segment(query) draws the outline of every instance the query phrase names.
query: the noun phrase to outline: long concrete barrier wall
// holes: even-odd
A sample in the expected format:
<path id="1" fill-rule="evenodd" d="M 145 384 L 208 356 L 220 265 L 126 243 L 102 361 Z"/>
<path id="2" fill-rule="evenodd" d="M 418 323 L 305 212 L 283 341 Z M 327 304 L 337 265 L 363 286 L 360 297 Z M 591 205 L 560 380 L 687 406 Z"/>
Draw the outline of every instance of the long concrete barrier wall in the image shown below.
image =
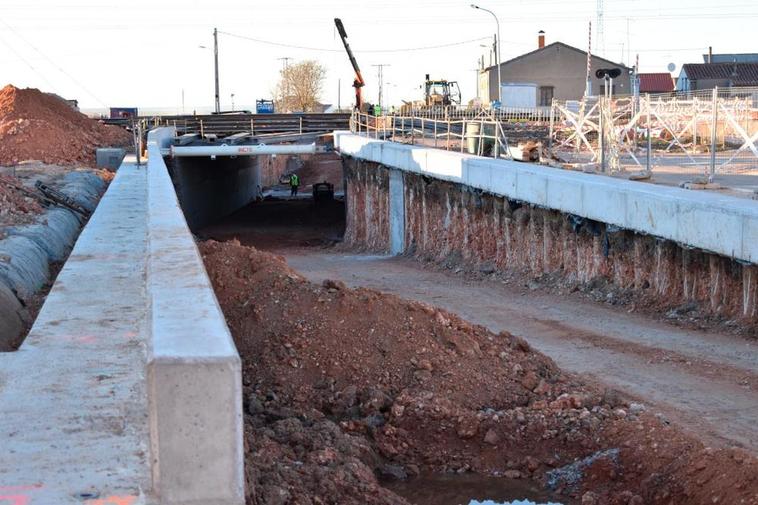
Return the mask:
<path id="1" fill-rule="evenodd" d="M 441 150 L 378 140 L 338 130 L 334 135 L 336 149 L 344 155 L 377 163 L 401 170 L 466 185 L 489 193 L 617 226 L 640 233 L 648 234 L 750 263 L 758 263 L 758 202 L 710 193 L 668 187 L 503 160 L 496 160 Z"/>
<path id="2" fill-rule="evenodd" d="M 25 341 L 17 351 L 0 355 L 0 503 L 32 505 L 132 505 L 183 504 L 243 505 L 244 495 L 241 381 L 240 361 L 158 149 L 174 135 L 169 128 L 150 133 L 147 163 L 140 166 L 128 161 L 123 164 L 76 243 Z"/>
<path id="3" fill-rule="evenodd" d="M 153 484 L 163 504 L 244 504 L 244 492 L 241 369 L 240 360 L 193 239 L 185 220 L 160 150 L 173 133 L 170 129 L 158 129 L 148 135 L 148 264 L 147 289 L 151 310 L 151 344 L 148 355 L 148 381 Z"/>

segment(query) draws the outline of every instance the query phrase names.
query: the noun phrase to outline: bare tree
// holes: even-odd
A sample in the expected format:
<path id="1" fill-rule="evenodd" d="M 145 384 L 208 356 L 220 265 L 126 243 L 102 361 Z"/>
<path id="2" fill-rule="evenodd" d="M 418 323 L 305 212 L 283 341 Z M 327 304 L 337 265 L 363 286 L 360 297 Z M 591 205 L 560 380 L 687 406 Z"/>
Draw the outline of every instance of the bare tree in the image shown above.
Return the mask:
<path id="1" fill-rule="evenodd" d="M 284 112 L 313 112 L 318 105 L 326 73 L 325 67 L 313 60 L 306 60 L 286 67 L 280 71 L 280 77 L 276 87 L 275 94 L 276 110 Z"/>

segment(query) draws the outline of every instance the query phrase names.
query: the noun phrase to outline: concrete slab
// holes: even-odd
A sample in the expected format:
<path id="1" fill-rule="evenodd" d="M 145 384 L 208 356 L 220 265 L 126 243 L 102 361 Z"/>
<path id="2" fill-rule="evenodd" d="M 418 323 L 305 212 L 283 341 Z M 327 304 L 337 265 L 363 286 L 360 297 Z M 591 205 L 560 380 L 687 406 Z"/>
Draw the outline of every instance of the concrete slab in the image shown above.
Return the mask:
<path id="1" fill-rule="evenodd" d="M 334 135 L 336 149 L 344 155 L 376 162 L 402 170 L 418 172 L 444 180 L 470 185 L 491 193 L 612 224 L 638 232 L 652 235 L 751 263 L 758 263 L 758 201 L 721 194 L 694 191 L 565 170 L 544 166 L 504 160 L 495 160 L 425 147 L 405 145 L 365 137 L 338 130 Z M 392 164 L 393 159 L 404 162 Z M 382 155 L 391 151 L 391 156 Z M 411 160 L 411 166 L 404 160 Z"/>

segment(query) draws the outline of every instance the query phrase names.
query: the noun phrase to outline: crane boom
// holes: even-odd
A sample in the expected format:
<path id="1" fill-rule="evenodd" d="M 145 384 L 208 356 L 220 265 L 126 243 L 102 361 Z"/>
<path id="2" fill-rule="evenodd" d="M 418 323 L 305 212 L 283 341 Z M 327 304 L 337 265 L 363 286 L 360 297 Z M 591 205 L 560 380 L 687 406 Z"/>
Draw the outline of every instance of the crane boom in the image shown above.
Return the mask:
<path id="1" fill-rule="evenodd" d="M 363 102 L 361 88 L 366 85 L 357 62 L 347 40 L 347 35 L 343 23 L 339 18 L 335 18 L 334 21 L 350 61 L 355 73 L 355 78 L 353 84 L 354 89 L 355 87 L 356 107 L 358 110 L 362 110 Z"/>

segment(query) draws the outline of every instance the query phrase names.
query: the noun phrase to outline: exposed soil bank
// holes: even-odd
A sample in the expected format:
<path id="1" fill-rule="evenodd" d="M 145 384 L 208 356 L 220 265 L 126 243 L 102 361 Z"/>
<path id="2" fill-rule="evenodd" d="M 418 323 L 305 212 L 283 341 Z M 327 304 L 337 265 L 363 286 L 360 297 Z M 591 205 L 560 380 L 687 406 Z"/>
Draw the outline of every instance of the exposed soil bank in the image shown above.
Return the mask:
<path id="1" fill-rule="evenodd" d="M 0 165 L 13 165 L 26 160 L 38 160 L 45 163 L 70 165 L 79 164 L 95 166 L 95 151 L 96 147 L 127 146 L 132 142 L 131 134 L 122 128 L 113 126 L 104 125 L 80 113 L 64 100 L 56 95 L 45 93 L 33 88 L 21 89 L 8 84 L 0 90 Z"/>
<path id="2" fill-rule="evenodd" d="M 211 279 L 243 359 L 247 476 L 250 503 L 406 503 L 378 484 L 377 475 L 400 478 L 425 472 L 472 472 L 516 478 L 532 478 L 551 485 L 567 503 L 652 504 L 758 503 L 758 461 L 741 450 L 711 450 L 611 391 L 585 384 L 558 369 L 552 361 L 506 331 L 496 335 L 431 306 L 364 289 L 348 289 L 340 283 L 326 281 L 322 287 L 306 281 L 279 258 L 235 243 L 205 242 L 200 247 Z"/>
<path id="3" fill-rule="evenodd" d="M 555 211 L 533 207 L 451 183 L 403 172 L 404 241 L 406 254 L 443 264 L 469 266 L 483 272 L 519 272 L 550 284 L 596 293 L 601 298 L 611 297 L 617 302 L 634 302 L 637 307 L 645 307 L 664 312 L 674 311 L 690 316 L 709 317 L 719 320 L 739 319 L 746 333 L 757 334 L 758 325 L 758 267 L 739 263 L 730 259 L 698 250 L 687 249 L 673 242 L 614 228 L 594 221 L 584 220 Z M 377 164 L 346 158 L 347 244 L 361 249 L 387 252 L 390 246 L 390 223 L 389 170 Z"/>

